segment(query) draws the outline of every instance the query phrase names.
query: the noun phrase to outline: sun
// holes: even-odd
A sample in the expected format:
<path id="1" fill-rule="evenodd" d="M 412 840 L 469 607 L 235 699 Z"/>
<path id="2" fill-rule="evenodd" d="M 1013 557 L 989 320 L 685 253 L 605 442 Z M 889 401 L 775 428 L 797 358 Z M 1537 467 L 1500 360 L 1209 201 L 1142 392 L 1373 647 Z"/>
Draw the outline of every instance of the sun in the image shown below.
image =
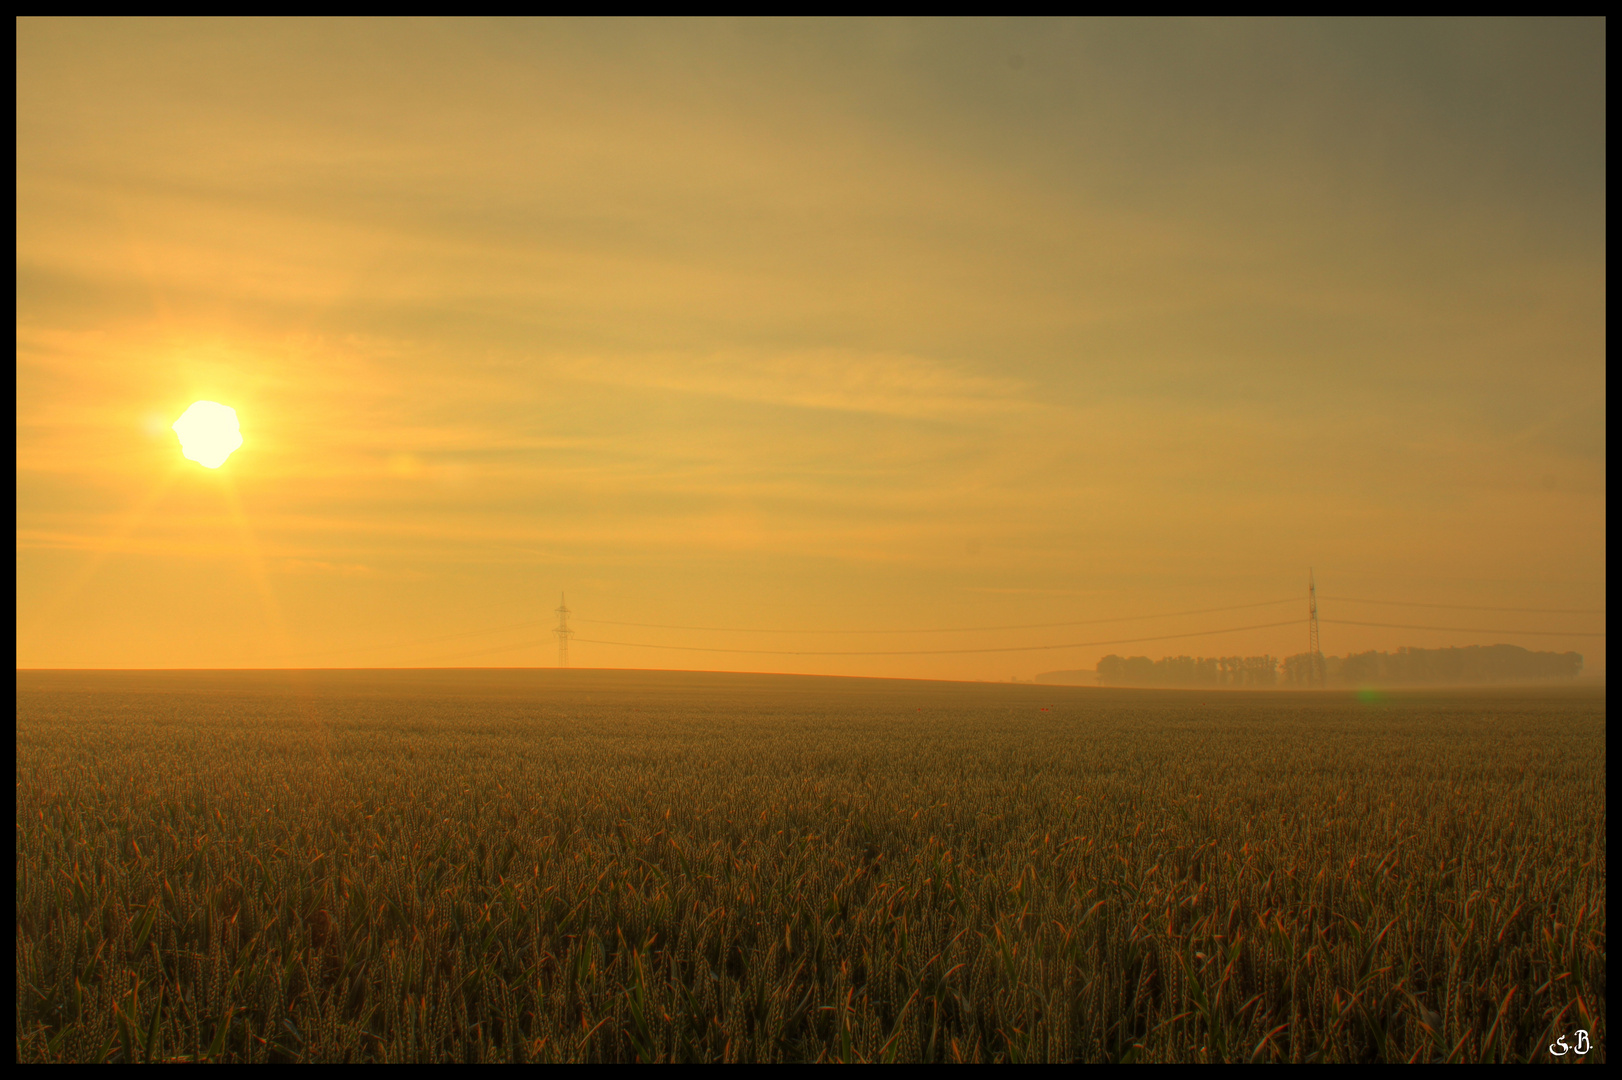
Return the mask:
<path id="1" fill-rule="evenodd" d="M 180 441 L 184 457 L 211 469 L 218 469 L 231 454 L 243 444 L 236 412 L 232 408 L 216 402 L 203 400 L 193 403 L 172 426 Z"/>

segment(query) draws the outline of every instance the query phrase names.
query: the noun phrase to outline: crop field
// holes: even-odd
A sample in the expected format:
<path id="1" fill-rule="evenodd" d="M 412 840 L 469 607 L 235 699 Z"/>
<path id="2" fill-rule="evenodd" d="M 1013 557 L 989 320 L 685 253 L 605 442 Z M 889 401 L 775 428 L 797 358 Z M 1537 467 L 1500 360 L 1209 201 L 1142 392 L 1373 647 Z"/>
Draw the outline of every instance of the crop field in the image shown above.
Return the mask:
<path id="1" fill-rule="evenodd" d="M 1606 1058 L 1605 702 L 1603 689 L 1463 691 L 1397 694 L 1159 691 L 737 675 L 580 671 L 17 674 L 17 1060 L 22 1061 L 1545 1061 L 1556 1038 L 1588 1032 L 1587 1063 Z"/>

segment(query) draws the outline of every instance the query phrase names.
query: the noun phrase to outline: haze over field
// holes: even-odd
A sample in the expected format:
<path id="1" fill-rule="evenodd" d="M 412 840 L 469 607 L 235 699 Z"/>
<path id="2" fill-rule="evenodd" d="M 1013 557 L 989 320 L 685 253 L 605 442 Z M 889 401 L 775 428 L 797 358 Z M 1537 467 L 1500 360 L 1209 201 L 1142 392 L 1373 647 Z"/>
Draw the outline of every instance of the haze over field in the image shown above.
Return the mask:
<path id="1" fill-rule="evenodd" d="M 953 22 L 22 21 L 17 22 L 17 666 L 24 667 L 550 666 L 559 591 L 579 617 L 573 664 L 978 679 L 1092 668 L 1104 655 L 1284 656 L 1306 650 L 1305 578 L 1316 570 L 1327 653 L 1500 644 L 1584 655 L 1584 674 L 1605 673 L 1605 31 L 1604 22 Z M 216 469 L 184 458 L 172 424 L 199 400 L 234 408 L 242 441 Z M 1124 641 L 1036 652 L 918 652 Z"/>

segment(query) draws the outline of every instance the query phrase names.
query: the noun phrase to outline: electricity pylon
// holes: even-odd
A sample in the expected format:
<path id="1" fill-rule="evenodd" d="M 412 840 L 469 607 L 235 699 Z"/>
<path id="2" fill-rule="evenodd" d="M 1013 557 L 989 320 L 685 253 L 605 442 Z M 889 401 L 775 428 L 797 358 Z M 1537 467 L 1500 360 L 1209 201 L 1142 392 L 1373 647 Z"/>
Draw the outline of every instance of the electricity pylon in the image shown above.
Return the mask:
<path id="1" fill-rule="evenodd" d="M 555 610 L 559 618 L 558 624 L 553 631 L 556 635 L 558 640 L 558 668 L 568 668 L 568 642 L 573 632 L 569 627 L 567 621 L 570 610 L 566 605 L 564 594 L 560 592 L 560 606 Z"/>
<path id="2" fill-rule="evenodd" d="M 1309 567 L 1309 662 L 1312 666 L 1310 679 L 1322 687 L 1326 682 L 1326 665 L 1321 654 L 1318 615 L 1315 592 L 1315 579 L 1312 569 Z"/>

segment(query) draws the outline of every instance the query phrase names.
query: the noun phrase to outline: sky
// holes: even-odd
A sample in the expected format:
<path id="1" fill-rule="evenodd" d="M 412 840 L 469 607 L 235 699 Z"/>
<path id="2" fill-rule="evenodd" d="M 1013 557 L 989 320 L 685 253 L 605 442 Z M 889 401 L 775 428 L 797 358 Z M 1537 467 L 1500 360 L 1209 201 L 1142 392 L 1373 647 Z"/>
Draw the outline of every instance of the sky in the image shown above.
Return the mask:
<path id="1" fill-rule="evenodd" d="M 17 26 L 17 666 L 22 667 L 554 666 L 560 593 L 572 611 L 571 665 L 1003 680 L 1093 666 L 1101 655 L 1287 655 L 1307 650 L 1307 576 L 1317 580 L 1324 652 L 1502 643 L 1585 654 L 1585 673 L 1605 672 L 1605 30 L 1604 21 L 341 21 L 19 19 Z M 170 424 L 198 399 L 234 407 L 244 443 L 218 470 L 185 459 Z"/>

